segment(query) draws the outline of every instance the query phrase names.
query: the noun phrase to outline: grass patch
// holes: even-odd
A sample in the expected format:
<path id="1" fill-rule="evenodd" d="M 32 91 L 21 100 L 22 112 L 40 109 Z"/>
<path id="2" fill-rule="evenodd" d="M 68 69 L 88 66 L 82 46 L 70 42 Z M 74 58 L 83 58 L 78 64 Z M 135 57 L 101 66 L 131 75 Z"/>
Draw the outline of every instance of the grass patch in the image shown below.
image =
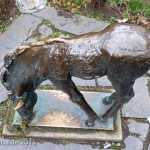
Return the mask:
<path id="1" fill-rule="evenodd" d="M 0 105 L 0 122 L 1 120 L 4 124 L 4 122 L 8 122 L 9 126 L 10 126 L 9 128 L 10 132 L 21 133 L 25 134 L 26 132 L 27 134 L 28 130 L 27 121 L 21 120 L 20 121 L 21 126 L 14 126 L 13 123 L 14 115 L 15 113 L 13 104 L 12 100 L 8 100 L 6 101 L 1 104 Z M 3 127 L 0 127 L 0 136 L 2 136 Z M 5 119 L 7 119 L 6 116 L 8 109 L 9 107 L 9 113 L 8 120 Z"/>
<path id="2" fill-rule="evenodd" d="M 88 13 L 87 16 L 89 18 L 93 18 L 100 21 L 103 20 L 104 14 L 100 14 L 93 11 L 90 12 L 92 13 Z"/>
<path id="3" fill-rule="evenodd" d="M 111 5 L 118 9 L 119 11 L 119 9 L 123 11 L 123 14 L 129 14 L 128 15 L 130 17 L 133 15 L 139 15 L 137 14 L 143 15 L 149 17 L 150 17 L 150 3 L 146 0 L 128 0 L 130 1 L 124 0 L 109 0 L 110 5 Z M 124 15 L 126 16 L 128 16 L 126 15 Z"/>
<path id="4" fill-rule="evenodd" d="M 57 31 L 55 32 L 49 37 L 54 38 L 59 38 L 59 36 L 63 33 L 59 31 Z"/>
<path id="5" fill-rule="evenodd" d="M 135 15 L 139 14 L 144 15 L 148 17 L 150 17 L 150 3 L 144 3 L 144 1 L 142 0 L 137 0 L 139 1 L 135 0 L 130 0 L 128 3 L 127 8 L 128 6 L 128 10 L 131 15 Z"/>

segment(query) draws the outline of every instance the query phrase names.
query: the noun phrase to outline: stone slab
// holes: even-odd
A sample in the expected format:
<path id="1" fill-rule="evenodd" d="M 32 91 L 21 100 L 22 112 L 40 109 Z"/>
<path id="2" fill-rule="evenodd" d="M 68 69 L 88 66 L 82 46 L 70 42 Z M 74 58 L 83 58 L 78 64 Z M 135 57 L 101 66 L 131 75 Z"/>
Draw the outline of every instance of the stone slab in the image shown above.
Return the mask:
<path id="1" fill-rule="evenodd" d="M 4 150 L 106 150 L 106 149 L 100 149 L 97 147 L 93 149 L 91 145 L 79 144 L 74 143 L 64 144 L 55 144 L 51 142 L 36 142 L 35 140 L 31 139 L 21 139 L 23 140 L 19 139 L 18 140 L 16 139 L 8 139 L 0 138 L 0 148 Z M 107 150 L 111 150 L 112 149 L 108 149 Z"/>
<path id="2" fill-rule="evenodd" d="M 13 133 L 9 131 L 10 126 L 7 124 L 6 123 L 3 127 L 3 135 L 6 137 L 20 137 L 35 138 L 52 139 L 72 140 L 81 141 L 109 141 L 118 142 L 122 141 L 122 131 L 121 122 L 120 113 L 118 113 L 116 119 L 117 124 L 115 124 L 115 130 L 113 131 L 108 131 L 106 130 L 102 131 L 86 130 L 82 130 L 78 131 L 77 129 L 74 131 L 73 131 L 70 129 L 69 131 L 63 130 L 60 131 L 60 132 L 56 130 L 54 132 L 51 128 L 46 132 L 45 132 L 37 130 L 35 132 L 35 128 L 34 130 L 32 130 L 26 134 L 18 133 Z"/>
<path id="3" fill-rule="evenodd" d="M 92 80 L 84 80 L 76 77 L 72 77 L 73 82 L 77 85 L 75 86 L 96 86 L 96 83 L 94 79 Z M 51 81 L 49 80 L 45 80 L 47 81 L 43 81 L 40 85 L 53 85 Z"/>
<path id="4" fill-rule="evenodd" d="M 95 79 L 91 80 L 84 80 L 76 77 L 72 77 L 73 82 L 78 86 L 96 86 L 96 84 Z"/>
<path id="5" fill-rule="evenodd" d="M 8 92 L 5 87 L 1 84 L 1 81 L 0 84 L 0 103 L 1 103 L 8 99 L 7 92 Z"/>
<path id="6" fill-rule="evenodd" d="M 150 145 L 149 143 L 148 150 L 150 150 Z"/>
<path id="7" fill-rule="evenodd" d="M 29 44 L 32 43 L 37 42 L 37 40 L 33 38 L 29 38 L 26 42 L 25 40 L 25 44 Z"/>
<path id="8" fill-rule="evenodd" d="M 35 115 L 29 126 L 48 127 L 68 128 L 91 129 L 113 130 L 114 128 L 113 122 L 113 118 L 109 118 L 107 122 L 105 123 L 100 123 L 97 121 L 95 122 L 95 126 L 90 128 L 85 125 L 85 121 L 87 120 L 87 116 L 86 115 L 80 107 L 70 101 L 68 95 L 60 91 L 54 90 L 36 90 L 36 92 L 38 96 L 38 100 L 36 106 L 35 104 L 34 111 Z M 91 107 L 97 114 L 99 116 L 105 113 L 105 111 L 111 106 L 105 105 L 102 102 L 102 101 L 104 97 L 109 96 L 112 94 L 110 93 L 90 92 L 82 92 L 86 100 Z M 13 125 L 19 125 L 21 118 L 17 111 L 15 113 Z"/>
<path id="9" fill-rule="evenodd" d="M 48 38 L 53 32 L 53 30 L 49 27 L 45 25 L 41 25 L 38 30 L 39 30 L 40 35 L 41 33 L 41 38 Z"/>
<path id="10" fill-rule="evenodd" d="M 62 34 L 58 37 L 61 38 L 65 38 L 63 39 L 67 38 L 70 38 L 70 36 L 66 34 L 67 35 L 64 34 Z"/>
<path id="11" fill-rule="evenodd" d="M 1 49 L 0 57 L 0 61 L 3 61 L 3 58 L 6 54 L 11 52 L 15 50 L 19 46 L 31 35 L 33 30 L 42 22 L 42 19 L 39 18 L 28 14 L 23 14 L 19 16 L 8 28 L 0 37 L 0 51 Z"/>
<path id="12" fill-rule="evenodd" d="M 50 80 L 47 80 L 43 81 L 40 85 L 44 86 L 47 85 L 53 85 L 51 81 Z"/>
<path id="13" fill-rule="evenodd" d="M 140 123 L 133 120 L 132 122 L 128 124 L 129 130 L 131 133 L 134 133 L 139 135 L 139 139 L 143 141 L 145 141 L 147 135 L 149 131 L 149 124 L 147 123 Z"/>
<path id="14" fill-rule="evenodd" d="M 103 76 L 105 77 L 97 78 L 98 87 L 99 86 L 103 86 L 108 87 L 112 86 L 111 82 L 108 80 L 107 76 Z"/>
<path id="15" fill-rule="evenodd" d="M 146 77 L 142 77 L 138 79 L 137 79 L 134 85 L 135 96 L 130 100 L 127 104 L 123 105 L 122 112 L 123 117 L 129 117 L 142 118 L 146 118 L 150 117 L 150 98 L 148 89 L 147 85 L 148 83 L 148 79 Z"/>
<path id="16" fill-rule="evenodd" d="M 83 129 L 73 128 L 75 129 L 69 128 L 64 128 L 60 129 L 51 127 L 45 129 L 45 127 L 41 127 L 35 126 L 37 127 L 32 126 L 27 134 L 19 133 L 14 133 L 10 132 L 11 125 L 9 123 L 9 114 L 8 112 L 7 117 L 3 130 L 3 134 L 5 137 L 8 136 L 15 137 L 19 136 L 36 138 L 55 139 L 60 139 L 67 140 L 67 139 L 79 141 L 90 141 L 88 140 L 95 141 L 113 141 L 120 142 L 122 139 L 122 134 L 121 121 L 120 112 L 119 110 L 115 118 L 114 125 L 114 130 L 99 130 Z"/>
<path id="17" fill-rule="evenodd" d="M 108 27 L 108 23 L 107 23 L 103 21 L 96 21 L 98 20 L 88 18 L 80 15 L 72 14 L 71 13 L 60 10 L 56 10 L 55 8 L 49 7 L 47 6 L 42 10 L 38 12 L 32 14 L 35 16 L 42 18 L 46 20 L 48 20 L 54 25 L 56 29 L 67 32 L 77 35 L 78 35 L 90 32 L 96 31 L 100 31 L 106 27 L 107 25 Z"/>
<path id="18" fill-rule="evenodd" d="M 143 150 L 143 142 L 139 139 L 135 137 L 131 136 L 128 136 L 124 141 L 125 145 L 125 149 L 122 150 Z"/>

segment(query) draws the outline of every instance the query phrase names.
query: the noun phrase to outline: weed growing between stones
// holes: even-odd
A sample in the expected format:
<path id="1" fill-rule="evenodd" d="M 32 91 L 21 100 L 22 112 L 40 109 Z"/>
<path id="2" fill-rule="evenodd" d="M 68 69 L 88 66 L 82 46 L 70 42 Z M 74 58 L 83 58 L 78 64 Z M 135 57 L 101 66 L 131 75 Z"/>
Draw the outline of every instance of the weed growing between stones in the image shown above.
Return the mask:
<path id="1" fill-rule="evenodd" d="M 95 18 L 95 19 L 100 21 L 103 20 L 104 14 L 100 14 L 93 11 L 90 12 L 92 13 L 88 13 L 87 16 L 89 18 Z"/>
<path id="2" fill-rule="evenodd" d="M 20 126 L 15 126 L 13 125 L 14 113 L 15 113 L 13 104 L 11 100 L 8 100 L 6 101 L 1 104 L 0 105 L 0 121 L 1 121 L 4 123 L 2 124 L 7 123 L 9 124 L 9 128 L 10 132 L 20 133 L 20 132 L 24 134 L 28 132 L 28 130 L 27 121 L 21 120 L 20 121 Z M 0 126 L 0 136 L 2 136 L 3 126 Z M 8 113 L 9 110 L 9 115 Z"/>
<path id="3" fill-rule="evenodd" d="M 37 28 L 33 31 L 31 36 L 26 39 L 26 42 L 29 38 L 33 38 L 37 40 L 38 41 L 46 40 L 45 39 L 45 38 L 42 38 L 40 33 L 39 32 L 39 27 L 43 25 L 45 25 L 51 28 L 53 32 L 50 36 L 46 38 L 47 39 L 50 38 L 59 38 L 61 34 L 62 35 L 72 37 L 76 36 L 75 35 L 62 31 L 59 30 L 55 28 L 53 24 L 48 20 L 43 20 L 41 24 L 39 24 Z"/>

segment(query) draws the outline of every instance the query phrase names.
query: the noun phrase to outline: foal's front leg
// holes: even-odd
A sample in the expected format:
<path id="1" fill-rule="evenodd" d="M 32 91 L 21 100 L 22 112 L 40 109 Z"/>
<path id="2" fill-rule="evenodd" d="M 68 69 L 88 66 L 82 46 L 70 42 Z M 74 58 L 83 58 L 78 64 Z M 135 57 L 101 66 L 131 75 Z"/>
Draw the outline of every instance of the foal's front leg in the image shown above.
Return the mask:
<path id="1" fill-rule="evenodd" d="M 37 101 L 37 95 L 34 91 L 33 86 L 32 84 L 28 84 L 27 86 L 20 85 L 17 87 L 13 96 L 13 101 L 17 111 L 20 115 L 22 118 L 23 119 L 27 120 L 31 119 L 31 118 L 33 115 L 33 109 Z"/>
<path id="2" fill-rule="evenodd" d="M 94 126 L 94 123 L 97 118 L 97 115 L 93 110 L 88 104 L 85 100 L 82 94 L 79 92 L 74 83 L 71 79 L 71 77 L 68 78 L 68 79 L 64 81 L 60 80 L 58 80 L 51 78 L 50 79 L 53 84 L 68 95 L 69 96 L 71 101 L 76 104 L 79 105 L 82 110 L 87 114 L 88 118 L 87 122 L 86 120 L 86 125 L 89 126 Z"/>

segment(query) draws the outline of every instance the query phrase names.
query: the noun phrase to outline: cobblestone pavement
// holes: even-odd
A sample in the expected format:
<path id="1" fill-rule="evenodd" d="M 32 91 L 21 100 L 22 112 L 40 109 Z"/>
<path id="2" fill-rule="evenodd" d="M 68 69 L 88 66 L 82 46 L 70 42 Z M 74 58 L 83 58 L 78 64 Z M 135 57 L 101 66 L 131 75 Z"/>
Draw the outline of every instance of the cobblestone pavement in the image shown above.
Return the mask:
<path id="1" fill-rule="evenodd" d="M 1 49 L 0 57 L 0 65 L 2 66 L 3 62 L 3 58 L 6 54 L 11 52 L 15 50 L 19 45 L 26 43 L 34 42 L 45 38 L 52 37 L 56 37 L 65 38 L 81 34 L 95 31 L 99 31 L 106 27 L 108 24 L 104 22 L 91 19 L 83 16 L 77 15 L 73 15 L 69 13 L 61 11 L 55 10 L 54 8 L 46 7 L 46 8 L 38 12 L 31 14 L 23 14 L 18 17 L 8 28 L 0 37 L 0 51 Z M 150 128 L 147 119 L 150 115 L 150 100 L 148 88 L 148 84 L 149 76 L 145 77 L 142 77 L 137 80 L 134 86 L 134 89 L 136 94 L 134 98 L 127 104 L 123 107 L 122 111 L 123 129 L 124 141 L 120 144 L 118 143 L 114 145 L 114 150 L 116 146 L 118 149 L 129 150 L 150 150 Z M 84 144 L 84 145 L 80 144 L 70 143 L 65 145 L 61 144 L 54 144 L 50 142 L 36 143 L 29 144 L 21 142 L 14 144 L 11 140 L 0 137 L 0 148 L 8 150 L 14 150 L 21 149 L 25 150 L 32 149 L 48 149 L 71 150 L 77 149 L 82 150 L 88 150 L 93 149 L 92 146 Z M 105 77 L 89 81 L 83 80 L 77 78 L 73 78 L 73 80 L 78 86 L 85 87 L 103 87 L 104 89 L 111 88 L 111 84 L 106 76 Z M 6 91 L 0 83 L 0 103 L 6 100 Z M 46 81 L 41 84 L 44 85 L 50 84 L 51 86 L 51 82 Z M 3 127 L 3 122 L 0 120 L 0 127 Z M 95 149 L 99 149 L 98 144 Z"/>

